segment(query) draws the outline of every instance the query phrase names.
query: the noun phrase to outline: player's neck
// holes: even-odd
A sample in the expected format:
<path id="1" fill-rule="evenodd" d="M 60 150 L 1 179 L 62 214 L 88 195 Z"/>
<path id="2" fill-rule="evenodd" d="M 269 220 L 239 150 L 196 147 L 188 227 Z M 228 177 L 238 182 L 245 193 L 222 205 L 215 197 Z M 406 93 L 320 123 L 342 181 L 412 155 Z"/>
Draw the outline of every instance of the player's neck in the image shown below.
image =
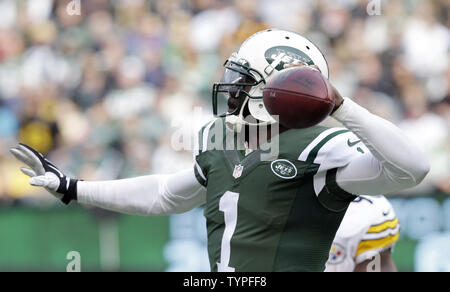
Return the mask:
<path id="1" fill-rule="evenodd" d="M 250 149 L 251 150 L 255 150 L 265 143 L 269 140 L 270 140 L 277 135 L 278 135 L 290 129 L 282 126 L 283 125 L 278 124 L 278 130 L 274 132 L 272 130 L 272 125 L 268 125 L 266 130 L 267 134 L 265 135 L 261 135 L 260 132 L 259 128 L 251 130 L 248 128 L 251 126 L 246 126 L 245 133 L 245 142 L 246 148 Z"/>

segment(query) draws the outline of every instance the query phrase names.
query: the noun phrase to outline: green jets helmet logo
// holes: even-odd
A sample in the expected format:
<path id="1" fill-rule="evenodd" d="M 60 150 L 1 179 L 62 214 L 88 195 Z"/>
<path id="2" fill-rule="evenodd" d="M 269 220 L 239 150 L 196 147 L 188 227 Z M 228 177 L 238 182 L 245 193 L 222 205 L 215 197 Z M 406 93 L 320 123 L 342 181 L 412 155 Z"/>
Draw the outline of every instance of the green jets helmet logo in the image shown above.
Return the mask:
<path id="1" fill-rule="evenodd" d="M 281 178 L 288 179 L 292 179 L 296 177 L 297 173 L 297 169 L 294 164 L 287 160 L 281 159 L 280 160 L 276 160 L 271 163 L 271 168 L 274 174 Z"/>
<path id="2" fill-rule="evenodd" d="M 295 48 L 286 46 L 278 46 L 268 49 L 265 53 L 265 57 L 268 63 L 277 70 L 279 71 L 283 70 L 285 65 L 296 63 L 298 61 L 303 62 L 309 65 L 314 65 L 314 63 L 308 55 L 301 51 Z"/>

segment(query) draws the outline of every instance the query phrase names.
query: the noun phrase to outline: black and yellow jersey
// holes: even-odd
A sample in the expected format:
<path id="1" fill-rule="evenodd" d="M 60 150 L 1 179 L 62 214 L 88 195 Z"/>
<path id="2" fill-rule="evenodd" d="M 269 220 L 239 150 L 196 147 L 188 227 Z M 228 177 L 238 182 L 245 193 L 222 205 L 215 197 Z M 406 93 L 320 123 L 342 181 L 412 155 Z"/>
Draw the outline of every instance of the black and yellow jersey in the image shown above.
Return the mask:
<path id="1" fill-rule="evenodd" d="M 356 265 L 368 260 L 372 260 L 374 256 L 386 250 L 393 248 L 399 238 L 400 232 L 400 223 L 390 202 L 383 196 L 359 196 L 355 201 L 351 203 L 341 224 L 334 239 L 326 269 L 327 272 L 352 272 Z"/>

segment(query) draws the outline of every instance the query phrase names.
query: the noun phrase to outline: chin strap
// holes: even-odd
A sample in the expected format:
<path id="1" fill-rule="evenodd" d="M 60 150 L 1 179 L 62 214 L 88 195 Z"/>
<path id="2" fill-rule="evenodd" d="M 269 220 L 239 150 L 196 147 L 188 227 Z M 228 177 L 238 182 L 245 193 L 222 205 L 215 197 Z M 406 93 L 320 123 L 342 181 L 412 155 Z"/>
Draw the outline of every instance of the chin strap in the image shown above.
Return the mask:
<path id="1" fill-rule="evenodd" d="M 229 115 L 231 116 L 226 116 L 225 121 L 225 123 L 228 129 L 236 133 L 240 133 L 241 132 L 245 122 L 239 117 L 235 115 Z"/>

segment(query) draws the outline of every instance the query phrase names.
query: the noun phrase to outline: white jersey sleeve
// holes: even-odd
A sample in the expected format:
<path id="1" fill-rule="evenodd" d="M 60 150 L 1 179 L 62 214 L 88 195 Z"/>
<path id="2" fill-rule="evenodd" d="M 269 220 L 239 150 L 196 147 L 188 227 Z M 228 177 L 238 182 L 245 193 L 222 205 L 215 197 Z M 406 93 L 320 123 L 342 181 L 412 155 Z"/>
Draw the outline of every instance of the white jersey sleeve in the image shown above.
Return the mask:
<path id="1" fill-rule="evenodd" d="M 413 187 L 421 182 L 429 170 L 429 163 L 423 152 L 407 138 L 405 134 L 393 124 L 371 113 L 351 100 L 346 98 L 342 106 L 332 115 L 347 128 L 332 128 L 324 131 L 306 147 L 300 155 L 299 160 L 316 164 L 320 166 L 314 177 L 314 191 L 319 200 L 325 207 L 334 211 L 340 211 L 345 210 L 348 204 L 358 195 L 381 195 Z"/>
<path id="2" fill-rule="evenodd" d="M 198 154 L 198 150 L 194 150 L 194 167 L 190 169 L 167 175 L 150 175 L 126 179 L 107 181 L 97 181 L 93 182 L 81 181 L 77 182 L 77 195 L 79 203 L 98 207 L 123 213 L 148 216 L 159 215 L 168 215 L 186 212 L 204 204 L 206 201 L 205 177 L 195 158 Z M 197 144 L 195 149 L 199 149 Z"/>
<path id="3" fill-rule="evenodd" d="M 108 181 L 99 181 L 93 182 L 79 181 L 77 185 L 78 189 L 78 201 L 82 204 L 86 204 L 99 207 L 106 209 L 123 213 L 149 216 L 152 215 L 168 215 L 186 212 L 206 202 L 206 189 L 197 181 L 193 169 L 189 169 L 168 175 L 151 175 L 127 179 Z"/>
<path id="4" fill-rule="evenodd" d="M 344 167 L 339 168 L 336 176 L 338 185 L 349 193 L 361 195 L 380 195 L 394 192 L 413 187 L 420 183 L 429 171 L 430 166 L 426 156 L 400 129 L 390 122 L 379 117 L 371 113 L 348 98 L 346 98 L 343 104 L 332 116 L 354 133 L 371 152 L 352 160 Z"/>
<path id="5" fill-rule="evenodd" d="M 384 251 L 392 248 L 399 237 L 400 225 L 392 206 L 386 198 L 382 196 L 373 196 L 369 197 L 361 196 L 351 203 L 337 232 L 330 251 L 330 256 L 326 266 L 326 272 L 352 272 L 356 265 L 372 258 L 376 255 Z"/>

